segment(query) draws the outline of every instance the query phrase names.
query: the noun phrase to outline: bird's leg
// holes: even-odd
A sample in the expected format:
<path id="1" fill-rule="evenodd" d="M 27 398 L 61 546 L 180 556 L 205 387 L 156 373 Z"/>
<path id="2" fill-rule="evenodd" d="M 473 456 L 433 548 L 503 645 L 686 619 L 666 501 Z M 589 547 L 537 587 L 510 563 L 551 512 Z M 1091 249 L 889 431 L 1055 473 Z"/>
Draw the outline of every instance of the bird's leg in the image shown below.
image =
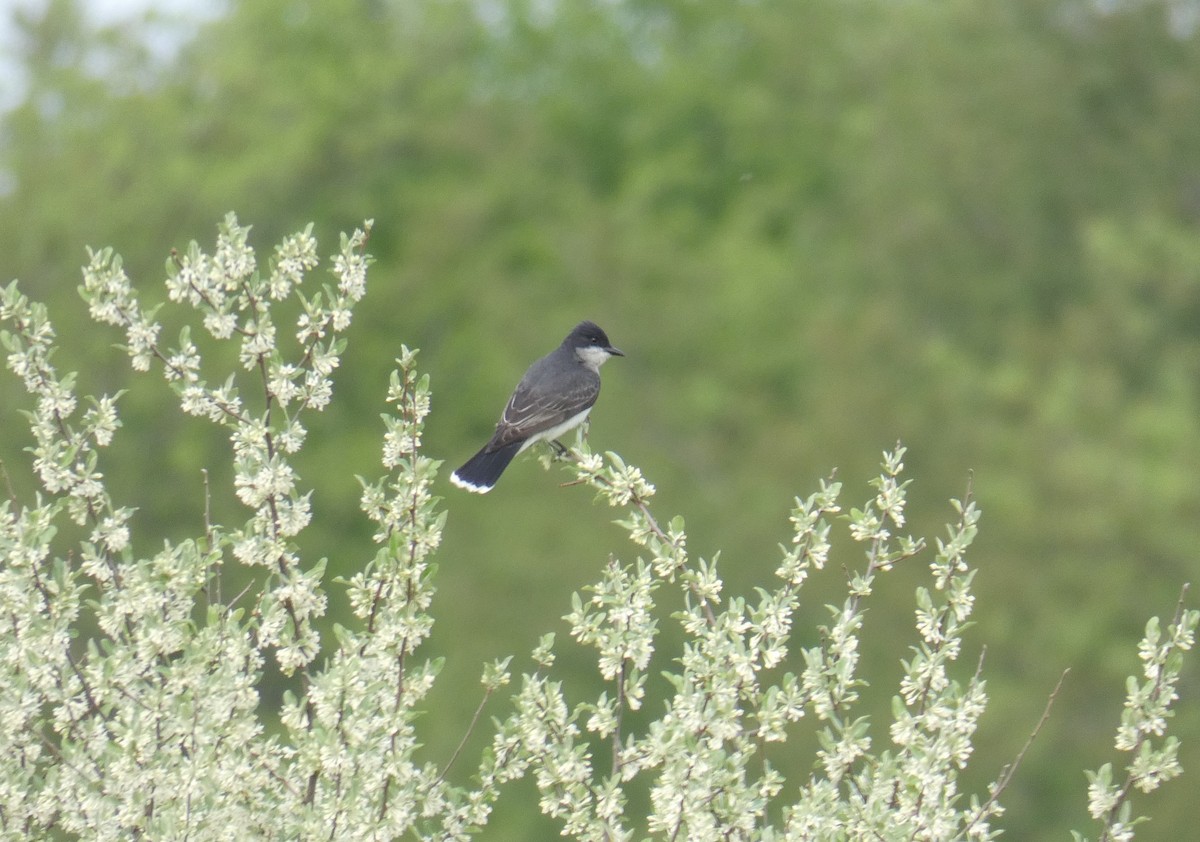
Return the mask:
<path id="1" fill-rule="evenodd" d="M 568 452 L 568 448 L 557 440 L 549 439 L 548 443 L 554 450 L 558 457 L 564 457 Z"/>

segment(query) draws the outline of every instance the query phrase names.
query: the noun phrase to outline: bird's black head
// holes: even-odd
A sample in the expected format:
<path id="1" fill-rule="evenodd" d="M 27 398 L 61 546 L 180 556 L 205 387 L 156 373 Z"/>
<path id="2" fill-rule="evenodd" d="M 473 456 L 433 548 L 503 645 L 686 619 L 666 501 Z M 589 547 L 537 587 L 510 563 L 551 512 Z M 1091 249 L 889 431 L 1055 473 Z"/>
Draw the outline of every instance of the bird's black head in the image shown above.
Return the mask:
<path id="1" fill-rule="evenodd" d="M 564 344 L 579 351 L 585 349 L 595 349 L 611 356 L 624 356 L 623 352 L 613 346 L 604 331 L 597 325 L 590 321 L 583 321 L 574 327 L 564 340 Z"/>

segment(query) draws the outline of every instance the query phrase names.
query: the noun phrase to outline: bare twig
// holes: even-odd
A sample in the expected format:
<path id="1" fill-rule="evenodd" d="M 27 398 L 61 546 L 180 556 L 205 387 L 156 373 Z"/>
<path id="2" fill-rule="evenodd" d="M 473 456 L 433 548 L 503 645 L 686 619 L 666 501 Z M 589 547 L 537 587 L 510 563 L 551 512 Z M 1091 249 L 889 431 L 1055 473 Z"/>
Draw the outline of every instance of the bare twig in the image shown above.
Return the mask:
<path id="1" fill-rule="evenodd" d="M 5 466 L 2 460 L 0 460 L 0 474 L 3 478 L 9 500 L 15 504 L 17 501 L 17 497 L 9 475 Z"/>
<path id="2" fill-rule="evenodd" d="M 468 727 L 459 743 L 436 780 L 435 783 L 440 783 L 445 777 L 470 738 L 485 706 L 493 691 L 491 688 L 487 688 L 473 715 Z"/>
<path id="3" fill-rule="evenodd" d="M 1070 670 L 1069 668 L 1063 671 L 1048 698 L 1042 715 L 1012 763 L 1002 769 L 1001 773 L 988 798 L 964 829 L 964 836 L 968 835 L 972 827 L 990 813 L 991 808 L 1010 783 L 1028 750 L 1048 720 L 1053 705 Z"/>

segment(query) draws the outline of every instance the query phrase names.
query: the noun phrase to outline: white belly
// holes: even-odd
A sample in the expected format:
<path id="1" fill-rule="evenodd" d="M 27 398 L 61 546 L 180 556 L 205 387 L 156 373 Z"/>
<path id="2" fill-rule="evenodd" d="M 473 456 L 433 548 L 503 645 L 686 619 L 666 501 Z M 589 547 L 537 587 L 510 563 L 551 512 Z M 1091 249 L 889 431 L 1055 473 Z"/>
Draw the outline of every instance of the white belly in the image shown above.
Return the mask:
<path id="1" fill-rule="evenodd" d="M 536 442 L 544 440 L 554 440 L 582 423 L 590 413 L 591 407 L 588 408 L 561 423 L 536 434 L 526 440 L 518 452 L 522 452 Z"/>

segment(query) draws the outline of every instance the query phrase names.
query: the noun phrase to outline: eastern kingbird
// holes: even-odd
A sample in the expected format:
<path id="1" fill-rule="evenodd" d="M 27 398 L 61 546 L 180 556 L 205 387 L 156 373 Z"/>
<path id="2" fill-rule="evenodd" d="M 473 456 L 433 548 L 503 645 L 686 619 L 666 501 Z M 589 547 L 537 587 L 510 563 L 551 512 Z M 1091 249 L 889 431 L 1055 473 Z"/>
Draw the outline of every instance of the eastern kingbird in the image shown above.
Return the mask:
<path id="1" fill-rule="evenodd" d="M 510 398 L 491 439 L 480 451 L 452 474 L 450 480 L 459 487 L 477 493 L 488 493 L 514 457 L 537 441 L 554 440 L 586 419 L 600 391 L 599 368 L 611 356 L 624 356 L 623 352 L 612 346 L 603 330 L 590 321 L 583 321 L 568 334 L 559 347 L 530 366 Z"/>

